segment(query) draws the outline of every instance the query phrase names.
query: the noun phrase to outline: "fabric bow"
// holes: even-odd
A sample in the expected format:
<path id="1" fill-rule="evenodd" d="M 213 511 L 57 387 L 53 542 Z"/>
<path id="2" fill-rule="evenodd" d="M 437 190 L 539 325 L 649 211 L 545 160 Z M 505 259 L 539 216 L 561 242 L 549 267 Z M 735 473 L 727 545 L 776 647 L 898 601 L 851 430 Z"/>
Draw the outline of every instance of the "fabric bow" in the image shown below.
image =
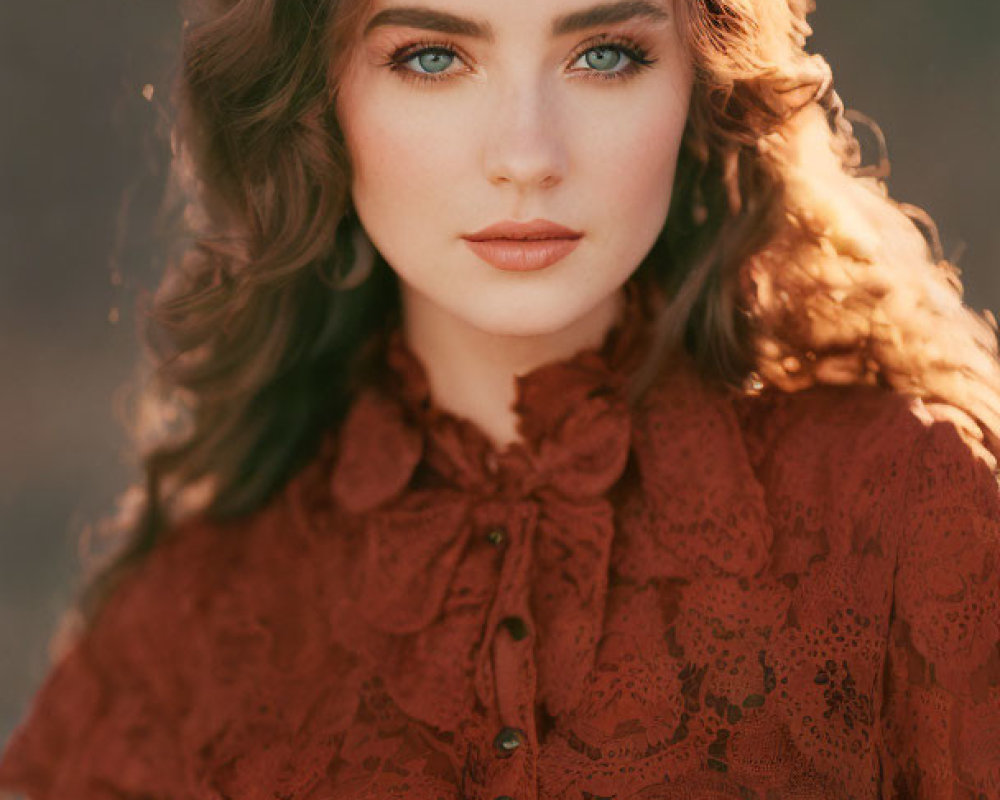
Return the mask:
<path id="1" fill-rule="evenodd" d="M 587 672 L 602 625 L 608 566 L 614 532 L 614 511 L 604 495 L 623 473 L 630 453 L 631 421 L 619 377 L 597 352 L 587 351 L 567 361 L 547 365 L 518 379 L 518 402 L 523 441 L 498 453 L 478 428 L 460 417 L 431 410 L 428 418 L 415 422 L 410 417 L 420 402 L 401 403 L 373 387 L 360 396 L 343 424 L 341 453 L 331 477 L 331 488 L 341 507 L 364 516 L 363 584 L 357 603 L 358 628 L 350 637 L 367 649 L 399 705 L 408 713 L 440 725 L 465 709 L 472 690 L 488 705 L 495 702 L 490 645 L 504 616 L 521 616 L 539 644 L 538 686 L 555 709 L 570 706 Z M 420 462 L 435 476 L 434 486 L 405 490 Z M 506 537 L 500 551 L 486 541 L 486 534 L 501 525 Z M 377 442 L 377 455 L 367 448 Z"/>
<path id="2" fill-rule="evenodd" d="M 498 452 L 478 426 L 431 403 L 426 372 L 396 331 L 385 358 L 398 380 L 362 391 L 343 425 L 340 452 L 329 484 L 337 504 L 363 518 L 363 573 L 354 613 L 342 624 L 345 641 L 368 653 L 398 705 L 407 713 L 441 727 L 458 718 L 475 698 L 495 709 L 492 642 L 504 616 L 521 616 L 531 634 L 539 692 L 553 715 L 575 708 L 602 635 L 610 569 L 639 582 L 663 577 L 689 579 L 698 574 L 750 576 L 767 566 L 772 535 L 761 485 L 756 479 L 730 398 L 700 377 L 689 358 L 680 353 L 637 410 L 628 409 L 625 379 L 645 345 L 641 314 L 634 314 L 597 349 L 541 367 L 517 379 L 516 403 L 522 440 Z M 623 476 L 631 456 L 635 459 L 637 481 L 630 482 L 614 506 L 608 492 Z M 487 533 L 501 527 L 505 540 L 499 548 L 487 541 Z"/>

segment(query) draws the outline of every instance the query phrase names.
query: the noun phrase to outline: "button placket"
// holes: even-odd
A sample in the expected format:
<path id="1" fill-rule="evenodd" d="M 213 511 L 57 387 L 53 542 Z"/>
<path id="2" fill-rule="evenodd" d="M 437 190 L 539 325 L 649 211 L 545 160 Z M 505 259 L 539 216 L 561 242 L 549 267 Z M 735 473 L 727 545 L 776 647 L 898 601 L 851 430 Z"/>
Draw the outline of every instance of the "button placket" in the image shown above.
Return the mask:
<path id="1" fill-rule="evenodd" d="M 481 666 L 477 668 L 477 691 L 480 697 L 493 711 L 489 714 L 493 725 L 492 737 L 483 743 L 493 753 L 493 766 L 486 781 L 487 797 L 494 800 L 498 797 L 511 797 L 524 800 L 535 797 L 536 765 L 536 744 L 532 735 L 534 728 L 533 708 L 537 679 L 531 642 L 532 625 L 528 582 L 534 550 L 534 533 L 537 523 L 537 506 L 531 501 L 495 497 L 484 501 L 476 510 L 474 520 L 484 540 L 497 549 L 499 571 L 497 589 L 487 621 L 487 634 L 480 654 Z"/>
<path id="2" fill-rule="evenodd" d="M 536 675 L 529 628 L 521 617 L 508 617 L 498 624 L 499 630 L 493 640 L 493 654 L 497 709 L 504 724 L 511 727 L 519 726 L 523 731 L 525 722 L 529 722 L 534 700 Z"/>

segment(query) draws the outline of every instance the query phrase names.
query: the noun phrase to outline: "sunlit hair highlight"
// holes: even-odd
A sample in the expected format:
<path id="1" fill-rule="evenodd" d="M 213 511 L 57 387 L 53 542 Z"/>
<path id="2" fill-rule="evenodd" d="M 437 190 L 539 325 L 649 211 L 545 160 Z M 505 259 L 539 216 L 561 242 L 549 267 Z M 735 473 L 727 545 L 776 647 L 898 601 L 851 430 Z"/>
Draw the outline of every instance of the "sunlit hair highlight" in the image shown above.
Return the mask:
<path id="1" fill-rule="evenodd" d="M 399 313 L 396 277 L 380 257 L 361 276 L 349 274 L 357 262 L 358 222 L 350 207 L 350 164 L 332 108 L 337 79 L 366 12 L 366 3 L 343 0 L 208 0 L 188 3 L 181 73 L 177 84 L 173 196 L 182 199 L 189 233 L 148 309 L 149 382 L 137 407 L 136 431 L 146 482 L 111 526 L 120 542 L 81 595 L 83 619 L 90 619 L 123 575 L 190 513 L 231 520 L 259 509 L 313 454 L 320 435 L 340 421 L 366 367 L 361 345 Z M 984 439 L 984 458 L 1000 454 L 1000 376 L 995 323 L 964 306 L 956 268 L 942 258 L 927 216 L 888 198 L 882 174 L 861 164 L 860 148 L 824 60 L 805 51 L 810 3 L 803 0 L 676 0 L 674 7 L 695 64 L 696 82 L 670 210 L 663 232 L 636 275 L 670 299 L 655 326 L 656 342 L 631 391 L 636 402 L 678 347 L 690 352 L 706 378 L 750 394 L 771 386 L 794 392 L 819 383 L 879 385 L 955 409 L 971 444 Z"/>

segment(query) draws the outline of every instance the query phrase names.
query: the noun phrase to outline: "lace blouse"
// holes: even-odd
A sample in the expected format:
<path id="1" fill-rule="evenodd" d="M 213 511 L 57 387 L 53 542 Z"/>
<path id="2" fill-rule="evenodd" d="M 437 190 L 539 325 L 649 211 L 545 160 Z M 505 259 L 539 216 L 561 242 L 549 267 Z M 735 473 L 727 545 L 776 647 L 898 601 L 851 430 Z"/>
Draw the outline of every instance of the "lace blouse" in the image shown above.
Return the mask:
<path id="1" fill-rule="evenodd" d="M 625 382 L 649 336 L 634 292 L 629 312 L 600 345 L 518 377 L 516 406 L 523 441 L 497 451 L 478 426 L 433 404 L 424 368 L 396 330 L 386 336 L 385 379 L 364 384 L 340 428 L 326 437 L 316 457 L 266 506 L 242 520 L 181 522 L 115 593 L 93 626 L 53 668 L 0 760 L 0 787 L 39 800 L 454 800 L 700 800 L 894 798 L 1000 799 L 1000 493 L 992 471 L 972 454 L 951 422 L 932 419 L 919 401 L 875 387 L 819 387 L 796 393 L 741 394 L 715 387 L 681 354 L 635 409 L 625 404 Z"/>

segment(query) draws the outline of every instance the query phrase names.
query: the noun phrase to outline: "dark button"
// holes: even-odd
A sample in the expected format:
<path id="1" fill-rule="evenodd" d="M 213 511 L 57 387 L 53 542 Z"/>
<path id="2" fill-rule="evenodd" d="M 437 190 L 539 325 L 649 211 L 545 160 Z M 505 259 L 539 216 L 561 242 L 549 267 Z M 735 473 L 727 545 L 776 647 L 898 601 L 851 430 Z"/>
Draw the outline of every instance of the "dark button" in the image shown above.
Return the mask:
<path id="1" fill-rule="evenodd" d="M 494 739 L 494 747 L 499 758 L 509 758 L 513 753 L 524 741 L 524 732 L 517 728 L 503 727 Z"/>
<path id="2" fill-rule="evenodd" d="M 513 800 L 513 798 L 507 795 L 500 795 L 502 796 L 498 796 L 493 800 Z"/>
<path id="3" fill-rule="evenodd" d="M 515 616 L 503 618 L 500 624 L 506 627 L 510 635 L 515 641 L 519 641 L 525 638 L 528 634 L 528 627 L 522 618 Z"/>
<path id="4" fill-rule="evenodd" d="M 505 542 L 507 535 L 506 530 L 502 527 L 494 527 L 486 535 L 487 540 L 492 544 L 499 547 L 501 545 Z"/>

